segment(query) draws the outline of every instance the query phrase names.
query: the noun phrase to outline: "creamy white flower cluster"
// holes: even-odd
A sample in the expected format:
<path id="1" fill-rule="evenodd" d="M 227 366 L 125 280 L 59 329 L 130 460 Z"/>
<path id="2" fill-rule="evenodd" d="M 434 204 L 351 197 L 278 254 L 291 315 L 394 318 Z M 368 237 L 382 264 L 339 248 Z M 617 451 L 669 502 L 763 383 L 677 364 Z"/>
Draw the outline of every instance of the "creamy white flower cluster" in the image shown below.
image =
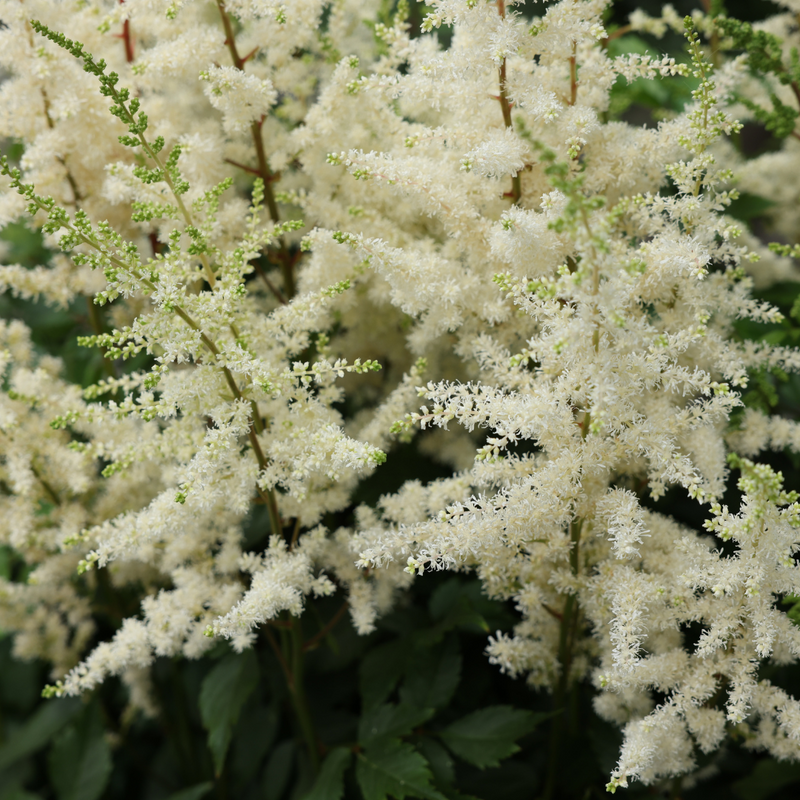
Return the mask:
<path id="1" fill-rule="evenodd" d="M 414 37 L 401 13 L 387 23 L 379 0 L 197 2 L 0 2 L 2 66 L 12 74 L 0 91 L 3 132 L 25 144 L 18 169 L 6 167 L 0 222 L 14 221 L 27 210 L 57 256 L 33 270 L 2 266 L 0 288 L 62 306 L 84 297 L 106 307 L 108 324 L 84 343 L 102 348 L 109 376 L 85 391 L 61 382 L 55 359 L 36 356 L 21 324 L 0 327 L 3 391 L 0 395 L 0 537 L 31 570 L 27 581 L 0 585 L 0 626 L 17 631 L 16 653 L 51 659 L 59 693 L 79 693 L 111 675 L 123 675 L 143 706 L 142 670 L 161 655 L 199 656 L 221 635 L 240 650 L 253 644 L 259 627 L 283 613 L 301 615 L 306 597 L 346 590 L 355 628 L 367 633 L 403 587 L 427 569 L 473 569 L 490 596 L 514 601 L 521 619 L 513 634 L 491 637 L 487 654 L 501 669 L 562 694 L 571 680 L 594 681 L 597 714 L 624 727 L 625 743 L 609 788 L 686 773 L 733 730 L 782 759 L 800 755 L 799 703 L 757 676 L 761 660 L 786 663 L 800 658 L 800 637 L 778 602 L 800 592 L 798 506 L 779 475 L 753 460 L 764 449 L 800 445 L 796 424 L 748 411 L 735 432 L 729 424 L 752 370 L 800 368 L 798 351 L 734 338 L 735 320 L 778 321 L 779 313 L 751 296 L 752 285 L 796 276 L 788 258 L 775 257 L 729 215 L 732 168 L 752 191 L 775 198 L 775 223 L 796 238 L 796 187 L 782 177 L 780 193 L 760 189 L 769 174 L 793 175 L 798 143 L 745 163 L 726 141 L 748 109 L 732 105 L 735 92 L 756 92 L 742 57 L 712 67 L 693 31 L 688 63 L 633 55 L 609 57 L 603 0 L 553 2 L 531 23 L 502 1 L 428 0 L 422 35 Z M 412 480 L 373 507 L 358 507 L 351 527 L 325 528 L 397 441 L 418 437 L 418 451 L 451 467 L 451 477 L 424 485 Z M 616 80 L 678 80 L 692 75 L 698 88 L 684 111 L 648 128 L 606 121 Z M 142 589 L 141 613 L 125 618 L 113 639 L 84 654 L 94 628 L 83 586 L 99 581 Z M 642 505 L 678 486 L 706 510 L 706 530 L 692 530 Z M 269 546 L 255 553 L 242 536 L 248 518 L 261 506 L 267 511 Z M 683 24 L 668 6 L 659 21 L 635 14 L 632 25 L 659 35 Z M 720 505 L 731 468 L 741 471 L 742 508 Z M 123 361 L 142 352 L 149 366 L 130 373 Z M 690 622 L 703 628 L 696 646 L 684 638 Z M 448 48 L 435 35 L 441 25 L 453 25 Z M 711 32 L 711 21 L 699 14 L 692 29 Z"/>

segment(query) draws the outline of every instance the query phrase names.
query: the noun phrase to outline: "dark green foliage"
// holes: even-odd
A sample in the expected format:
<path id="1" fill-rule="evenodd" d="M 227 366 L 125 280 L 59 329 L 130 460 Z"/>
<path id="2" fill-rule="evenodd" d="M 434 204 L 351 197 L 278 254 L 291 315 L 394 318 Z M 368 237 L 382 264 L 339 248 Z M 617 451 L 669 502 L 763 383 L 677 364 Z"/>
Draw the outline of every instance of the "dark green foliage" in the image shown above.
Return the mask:
<path id="1" fill-rule="evenodd" d="M 109 779 L 112 767 L 111 752 L 99 712 L 98 704 L 94 702 L 86 707 L 75 723 L 64 728 L 55 735 L 48 757 L 48 767 L 51 783 L 59 800 L 97 800 L 103 794 Z"/>
<path id="2" fill-rule="evenodd" d="M 723 35 L 730 38 L 733 48 L 747 52 L 750 69 L 761 78 L 771 74 L 783 84 L 791 86 L 796 96 L 800 99 L 800 59 L 796 48 L 792 48 L 787 64 L 784 59 L 781 41 L 775 36 L 763 30 L 756 30 L 748 23 L 735 19 L 720 17 L 716 20 L 717 27 Z M 783 103 L 774 92 L 769 92 L 772 109 L 766 109 L 746 98 L 738 98 L 769 131 L 779 138 L 784 138 L 794 133 L 796 120 L 799 113 L 797 109 Z"/>
<path id="3" fill-rule="evenodd" d="M 785 138 L 794 132 L 796 119 L 800 113 L 795 109 L 784 104 L 773 92 L 769 94 L 773 106 L 772 110 L 768 110 L 745 98 L 738 98 L 747 108 L 751 110 L 758 121 L 763 123 L 765 128 L 779 138 Z"/>
<path id="4" fill-rule="evenodd" d="M 478 767 L 499 766 L 500 761 L 519 751 L 516 740 L 535 729 L 537 725 L 550 715 L 544 714 L 535 714 L 505 706 L 494 706 L 481 709 L 452 723 L 440 733 L 441 739 L 455 755 Z"/>
<path id="5" fill-rule="evenodd" d="M 214 785 L 210 782 L 204 782 L 193 786 L 170 795 L 166 800 L 200 800 L 208 795 Z"/>
<path id="6" fill-rule="evenodd" d="M 735 795 L 743 800 L 767 800 L 777 795 L 784 788 L 800 783 L 800 764 L 765 760 L 758 763 L 751 774 L 733 784 L 733 791 Z"/>
<path id="7" fill-rule="evenodd" d="M 434 788 L 431 782 L 432 776 L 424 757 L 408 744 L 394 739 L 380 739 L 357 754 L 357 764 L 356 773 L 358 782 L 365 800 L 386 800 L 389 796 L 402 800 L 406 797 L 426 798 L 430 800 L 444 800 L 444 796 Z"/>
<path id="8" fill-rule="evenodd" d="M 221 773 L 231 738 L 233 727 L 238 720 L 244 704 L 252 693 L 258 682 L 258 668 L 254 653 L 249 650 L 239 655 L 231 655 L 222 660 L 206 677 L 203 682 L 199 700 L 201 717 L 204 726 L 208 731 L 208 746 L 213 755 L 217 774 Z"/>
<path id="9" fill-rule="evenodd" d="M 750 67 L 754 71 L 760 73 L 771 73 L 777 75 L 784 83 L 788 83 L 793 79 L 783 64 L 781 42 L 777 37 L 763 30 L 756 30 L 749 23 L 734 19 L 719 17 L 716 22 L 717 26 L 724 35 L 731 38 L 734 48 L 744 50 L 748 55 Z"/>
<path id="10" fill-rule="evenodd" d="M 20 729 L 15 732 L 14 737 L 0 748 L 0 772 L 15 763 L 43 748 L 80 710 L 80 701 L 73 698 L 65 698 L 40 706 L 37 710 Z"/>
<path id="11" fill-rule="evenodd" d="M 311 791 L 305 796 L 305 800 L 341 800 L 344 793 L 344 773 L 352 761 L 353 755 L 350 749 L 345 747 L 339 747 L 334 749 L 328 754 L 323 763 L 319 774 Z"/>

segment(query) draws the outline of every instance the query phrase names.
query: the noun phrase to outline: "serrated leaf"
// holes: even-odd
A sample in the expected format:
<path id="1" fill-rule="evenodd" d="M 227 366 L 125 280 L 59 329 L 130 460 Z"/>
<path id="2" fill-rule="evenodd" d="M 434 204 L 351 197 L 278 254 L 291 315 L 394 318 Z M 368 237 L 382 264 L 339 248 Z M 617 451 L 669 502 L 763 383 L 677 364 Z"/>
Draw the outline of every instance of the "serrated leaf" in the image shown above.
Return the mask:
<path id="1" fill-rule="evenodd" d="M 83 724 L 70 726 L 58 735 L 48 756 L 48 764 L 51 780 L 59 800 L 97 800 L 103 792 L 111 774 L 112 766 L 111 751 L 102 728 L 95 719 L 85 718 Z"/>
<path id="2" fill-rule="evenodd" d="M 403 704 L 385 704 L 368 710 L 363 714 L 359 722 L 358 738 L 361 745 L 366 745 L 379 739 L 388 738 L 394 738 L 408 734 L 416 727 L 430 718 L 435 713 L 433 709 L 421 709 L 414 706 Z"/>
<path id="3" fill-rule="evenodd" d="M 213 782 L 207 781 L 179 791 L 168 796 L 167 800 L 200 800 L 208 794 L 213 788 Z"/>
<path id="4" fill-rule="evenodd" d="M 450 636 L 439 646 L 421 651 L 419 658 L 414 659 L 414 669 L 410 670 L 400 691 L 401 702 L 425 708 L 442 708 L 448 705 L 460 681 L 462 661 L 456 636 Z"/>
<path id="5" fill-rule="evenodd" d="M 204 679 L 199 696 L 199 704 L 203 725 L 208 732 L 208 746 L 213 756 L 216 775 L 221 774 L 226 754 L 230 743 L 233 727 L 238 719 L 244 704 L 258 683 L 258 668 L 255 655 L 252 650 L 247 650 L 242 653 L 228 656 L 215 666 Z"/>
<path id="6" fill-rule="evenodd" d="M 447 800 L 442 794 L 431 785 L 431 772 L 425 759 L 410 745 L 397 740 L 381 739 L 357 755 L 356 777 L 365 800 L 386 800 L 390 796 L 395 800 L 402 800 L 406 797 L 423 798 L 430 800 Z"/>
<path id="7" fill-rule="evenodd" d="M 15 762 L 39 750 L 81 710 L 81 701 L 76 698 L 64 698 L 49 701 L 39 707 L 22 728 L 15 732 L 12 738 L 0 750 L 0 770 L 4 769 Z"/>
<path id="8" fill-rule="evenodd" d="M 492 706 L 470 714 L 453 723 L 440 732 L 441 739 L 455 755 L 472 764 L 481 768 L 498 765 L 501 760 L 520 750 L 515 741 L 534 729 L 538 724 L 552 715 L 544 713 L 535 714 L 531 712 L 506 706 Z"/>
<path id="9" fill-rule="evenodd" d="M 434 781 L 439 788 L 449 790 L 455 779 L 455 772 L 453 760 L 447 750 L 435 739 L 428 737 L 423 737 L 417 744 L 418 749 L 428 762 L 433 775 Z"/>
<path id="10" fill-rule="evenodd" d="M 352 752 L 349 748 L 339 747 L 330 751 L 326 757 L 311 791 L 304 796 L 302 800 L 340 800 L 344 793 L 344 774 L 352 759 Z"/>
<path id="11" fill-rule="evenodd" d="M 396 640 L 371 650 L 362 660 L 359 670 L 361 695 L 364 707 L 369 707 L 385 701 L 399 681 L 405 669 L 406 657 L 408 650 L 407 644 L 401 640 Z"/>

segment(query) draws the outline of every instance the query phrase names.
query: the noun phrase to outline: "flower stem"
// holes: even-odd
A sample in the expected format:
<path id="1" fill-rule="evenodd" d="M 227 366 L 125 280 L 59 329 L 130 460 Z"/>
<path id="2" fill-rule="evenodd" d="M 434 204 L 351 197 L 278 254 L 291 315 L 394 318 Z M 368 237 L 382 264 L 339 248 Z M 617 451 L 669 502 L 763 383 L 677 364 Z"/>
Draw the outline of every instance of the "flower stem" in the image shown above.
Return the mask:
<path id="1" fill-rule="evenodd" d="M 293 617 L 289 635 L 291 654 L 291 678 L 289 685 L 291 700 L 309 752 L 312 768 L 315 774 L 319 771 L 319 751 L 318 742 L 308 704 L 303 681 L 304 651 L 303 644 L 302 623 L 300 617 Z"/>
<path id="2" fill-rule="evenodd" d="M 511 106 L 507 94 L 507 67 L 506 58 L 504 57 L 499 68 L 499 98 L 505 126 L 513 130 L 513 123 L 511 115 Z M 519 204 L 521 197 L 521 179 L 519 173 L 512 176 L 512 188 L 510 196 L 514 205 Z M 500 17 L 504 19 L 506 14 L 505 9 L 505 0 L 497 0 L 497 6 Z"/>
<path id="3" fill-rule="evenodd" d="M 239 164 L 235 164 L 246 171 L 260 176 L 264 184 L 264 195 L 270 217 L 275 224 L 280 223 L 280 216 L 272 184 L 276 179 L 269 166 L 264 148 L 262 136 L 262 120 L 251 123 L 251 134 L 258 164 L 258 169 Z M 247 60 L 253 55 L 254 51 L 244 58 L 240 56 L 236 43 L 235 32 L 223 0 L 216 0 L 226 37 L 226 44 L 235 68 L 243 72 Z M 289 300 L 293 297 L 296 290 L 294 272 L 294 262 L 283 237 L 278 237 L 278 258 L 284 281 L 283 292 Z"/>
<path id="4" fill-rule="evenodd" d="M 559 763 L 565 724 L 567 691 L 569 687 L 569 676 L 579 616 L 579 607 L 576 594 L 572 593 L 566 599 L 560 625 L 559 649 L 558 658 L 560 671 L 554 694 L 554 708 L 557 713 L 553 719 L 550 736 L 547 774 L 542 800 L 551 800 L 556 796 L 557 782 L 560 772 Z M 577 575 L 579 570 L 579 545 L 584 519 L 573 520 L 570 526 L 570 536 L 572 545 L 570 553 L 570 567 L 573 575 Z"/>

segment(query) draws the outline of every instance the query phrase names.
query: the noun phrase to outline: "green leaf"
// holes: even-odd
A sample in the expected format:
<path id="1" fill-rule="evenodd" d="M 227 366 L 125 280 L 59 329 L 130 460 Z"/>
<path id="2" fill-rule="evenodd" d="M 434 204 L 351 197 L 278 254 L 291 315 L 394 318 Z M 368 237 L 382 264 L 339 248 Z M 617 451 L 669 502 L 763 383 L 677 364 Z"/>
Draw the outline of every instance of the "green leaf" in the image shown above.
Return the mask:
<path id="1" fill-rule="evenodd" d="M 608 48 L 607 53 L 610 58 L 615 58 L 627 54 L 634 53 L 642 55 L 650 55 L 655 57 L 659 56 L 653 49 L 649 47 L 647 42 L 639 36 L 634 34 L 628 34 L 615 38 L 608 42 Z"/>
<path id="2" fill-rule="evenodd" d="M 232 654 L 218 663 L 204 679 L 200 693 L 199 702 L 202 721 L 208 733 L 208 746 L 213 756 L 217 776 L 221 775 L 233 728 L 238 719 L 244 704 L 258 683 L 258 667 L 255 654 L 252 650 L 247 650 L 240 654 Z"/>
<path id="3" fill-rule="evenodd" d="M 241 786 L 251 782 L 261 766 L 264 758 L 275 740 L 279 725 L 277 706 L 268 707 L 261 704 L 248 704 L 243 711 L 239 720 L 233 730 L 229 767 L 230 773 Z"/>
<path id="4" fill-rule="evenodd" d="M 432 594 L 429 607 L 432 617 L 437 620 L 437 626 L 445 630 L 456 628 L 482 635 L 491 631 L 510 629 L 516 622 L 503 603 L 489 599 L 483 592 L 480 581 L 476 580 L 467 581 L 457 578 L 453 578 L 442 585 Z"/>
<path id="5" fill-rule="evenodd" d="M 389 795 L 395 800 L 402 800 L 406 797 L 425 798 L 429 800 L 445 800 L 444 796 L 431 785 L 431 772 L 425 759 L 410 745 L 396 740 L 382 739 L 357 755 L 356 777 L 365 800 L 386 800 Z"/>
<path id="6" fill-rule="evenodd" d="M 48 756 L 48 764 L 51 780 L 59 800 L 97 800 L 103 792 L 111 775 L 112 767 L 111 751 L 103 730 L 96 707 L 90 707 L 82 716 L 78 723 L 67 728 L 58 735 Z"/>
<path id="7" fill-rule="evenodd" d="M 310 792 L 304 796 L 302 800 L 340 800 L 344 793 L 344 774 L 352 759 L 352 752 L 349 748 L 337 747 L 328 753 L 323 763 L 318 776 Z"/>
<path id="8" fill-rule="evenodd" d="M 795 624 L 800 625 L 800 596 L 794 595 L 787 595 L 782 602 L 783 606 L 788 606 L 786 613 L 787 615 Z"/>
<path id="9" fill-rule="evenodd" d="M 516 740 L 531 731 L 542 721 L 552 715 L 544 713 L 535 713 L 506 706 L 492 706 L 470 714 L 453 723 L 440 732 L 441 739 L 455 755 L 480 768 L 499 765 L 499 761 L 519 751 Z"/>
<path id="10" fill-rule="evenodd" d="M 457 639 L 453 634 L 437 647 L 423 650 L 413 661 L 414 667 L 408 674 L 400 691 L 401 702 L 424 708 L 442 708 L 448 705 L 458 685 L 461 674 L 461 658 Z"/>
<path id="11" fill-rule="evenodd" d="M 405 669 L 408 646 L 404 640 L 396 640 L 371 650 L 362 660 L 359 671 L 361 696 L 365 707 L 376 705 L 386 700 L 397 684 Z"/>
<path id="12" fill-rule="evenodd" d="M 360 745 L 365 745 L 378 740 L 388 738 L 393 738 L 411 733 L 413 729 L 430 718 L 434 714 L 434 709 L 420 709 L 410 705 L 402 704 L 398 705 L 387 704 L 374 707 L 363 714 L 359 723 L 358 737 Z"/>
<path id="13" fill-rule="evenodd" d="M 43 800 L 40 794 L 33 793 L 21 788 L 16 788 L 6 794 L 6 793 L 0 795 L 0 800 Z"/>
<path id="14" fill-rule="evenodd" d="M 429 737 L 424 737 L 417 744 L 418 749 L 428 762 L 436 785 L 440 788 L 449 790 L 455 779 L 455 771 L 453 761 L 447 750 L 437 741 Z"/>
<path id="15" fill-rule="evenodd" d="M 11 739 L 0 750 L 0 770 L 4 769 L 13 763 L 39 750 L 81 710 L 81 702 L 76 698 L 65 698 L 46 702 L 40 706 L 23 727 L 14 733 Z"/>
<path id="16" fill-rule="evenodd" d="M 208 794 L 213 788 L 213 782 L 207 781 L 179 791 L 168 796 L 167 800 L 200 800 Z"/>
<path id="17" fill-rule="evenodd" d="M 262 781 L 264 800 L 280 800 L 288 783 L 295 760 L 296 752 L 296 745 L 294 741 L 288 739 L 276 747 L 266 765 Z"/>
<path id="18" fill-rule="evenodd" d="M 800 763 L 780 762 L 769 759 L 758 762 L 750 775 L 732 784 L 733 793 L 742 800 L 765 800 L 786 786 L 796 782 L 800 781 Z"/>
<path id="19" fill-rule="evenodd" d="M 731 202 L 726 211 L 727 214 L 743 222 L 748 222 L 753 219 L 760 217 L 770 208 L 776 205 L 775 201 L 753 194 L 742 192 L 739 197 Z"/>

